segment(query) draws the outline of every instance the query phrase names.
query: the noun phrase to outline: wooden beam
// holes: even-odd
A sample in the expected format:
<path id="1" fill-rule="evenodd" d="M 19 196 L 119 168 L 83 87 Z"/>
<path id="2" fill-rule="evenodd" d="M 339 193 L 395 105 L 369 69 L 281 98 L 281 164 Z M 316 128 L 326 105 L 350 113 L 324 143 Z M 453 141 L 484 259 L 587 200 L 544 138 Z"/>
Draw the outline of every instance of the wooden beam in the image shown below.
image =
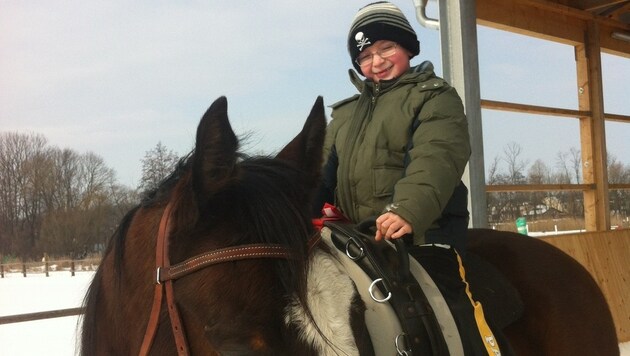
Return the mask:
<path id="1" fill-rule="evenodd" d="M 578 118 L 586 116 L 591 116 L 591 111 L 584 111 L 558 108 L 539 106 L 515 103 L 481 99 L 481 106 L 483 109 L 504 111 L 513 112 L 560 117 Z M 613 121 L 630 123 L 630 116 L 617 114 L 604 113 L 604 118 L 608 121 Z"/>
<path id="2" fill-rule="evenodd" d="M 509 0 L 533 7 L 541 9 L 549 12 L 566 15 L 587 21 L 593 21 L 597 22 L 601 25 L 605 25 L 605 24 L 622 29 L 630 30 L 630 24 L 628 24 L 606 18 L 575 6 L 569 6 L 552 1 L 544 0 Z"/>
<path id="3" fill-rule="evenodd" d="M 570 3 L 571 7 L 577 8 L 583 10 L 590 11 L 609 7 L 613 5 L 618 4 L 624 3 L 628 0 L 571 0 Z"/>
<path id="4" fill-rule="evenodd" d="M 610 121 L 614 121 L 621 122 L 630 123 L 630 116 L 626 115 L 622 115 L 605 113 L 604 115 L 606 120 Z"/>
<path id="5" fill-rule="evenodd" d="M 630 59 L 630 43 L 612 37 L 612 32 L 620 32 L 625 33 L 630 35 L 630 30 L 621 30 L 605 25 L 600 25 L 600 31 L 599 35 L 600 41 L 600 47 L 603 52 L 610 54 L 619 56 Z"/>
<path id="6" fill-rule="evenodd" d="M 518 185 L 499 184 L 495 185 L 486 185 L 486 193 L 495 192 L 529 192 L 552 191 L 587 191 L 595 189 L 595 184 L 530 184 Z M 609 190 L 623 189 L 624 190 L 630 190 L 630 184 L 621 183 L 623 184 L 609 184 Z"/>
<path id="7" fill-rule="evenodd" d="M 568 11 L 560 12 L 553 12 L 547 9 L 534 6 L 513 0 L 477 0 L 477 19 L 478 24 L 533 37 L 550 40 L 570 45 L 574 45 L 582 42 L 583 38 L 582 31 L 584 20 L 571 15 Z"/>
<path id="8" fill-rule="evenodd" d="M 516 185 L 512 185 L 502 184 L 500 185 L 486 185 L 486 192 L 526 192 L 549 191 L 575 191 L 579 190 L 584 191 L 593 190 L 596 186 L 592 184 L 538 184 Z"/>
<path id="9" fill-rule="evenodd" d="M 566 109 L 548 107 L 531 105 L 505 102 L 481 99 L 481 107 L 485 109 L 506 111 L 530 114 L 547 115 L 552 116 L 577 118 L 583 116 L 589 116 L 591 112 Z"/>
<path id="10" fill-rule="evenodd" d="M 589 22 L 585 34 L 585 43 L 575 46 L 578 87 L 579 89 L 578 103 L 580 111 L 591 112 L 591 116 L 584 116 L 580 118 L 580 127 L 582 162 L 583 180 L 585 184 L 595 184 L 595 190 L 584 191 L 585 226 L 588 231 L 604 231 L 610 228 L 606 146 L 604 111 L 603 90 L 601 71 L 601 62 L 599 42 L 599 25 L 594 22 Z"/>
<path id="11" fill-rule="evenodd" d="M 587 26 L 587 22 L 597 22 L 600 27 L 600 46 L 603 52 L 630 58 L 630 43 L 614 39 L 610 36 L 614 32 L 623 32 L 630 33 L 630 25 L 591 14 L 591 13 L 555 3 L 541 0 L 477 0 L 477 23 L 485 26 L 520 34 L 574 46 L 584 41 L 584 32 Z"/>

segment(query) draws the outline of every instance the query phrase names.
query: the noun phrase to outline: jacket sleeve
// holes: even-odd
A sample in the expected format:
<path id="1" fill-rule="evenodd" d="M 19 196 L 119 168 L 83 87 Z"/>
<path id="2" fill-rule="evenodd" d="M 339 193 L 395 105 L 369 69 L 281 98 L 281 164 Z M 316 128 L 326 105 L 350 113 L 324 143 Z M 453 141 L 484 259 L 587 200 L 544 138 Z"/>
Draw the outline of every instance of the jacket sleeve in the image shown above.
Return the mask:
<path id="1" fill-rule="evenodd" d="M 326 129 L 326 133 L 323 150 L 323 155 L 324 159 L 322 167 L 321 181 L 317 188 L 312 204 L 312 215 L 315 219 L 321 217 L 321 211 L 324 203 L 335 204 L 335 192 L 337 184 L 337 178 L 338 158 L 335 143 L 336 137 L 338 133 L 338 127 L 341 120 L 335 120 L 335 108 L 341 104 L 333 105 L 333 118 L 329 123 Z"/>
<path id="2" fill-rule="evenodd" d="M 467 121 L 464 112 L 463 104 L 455 89 L 440 81 L 439 88 L 433 89 L 428 100 L 422 106 L 417 115 L 420 124 L 412 135 L 413 147 L 408 151 L 409 161 L 405 171 L 405 176 L 395 184 L 392 203 L 387 209 L 396 213 L 412 224 L 415 242 L 423 242 L 425 232 L 439 217 L 460 181 L 471 152 Z"/>

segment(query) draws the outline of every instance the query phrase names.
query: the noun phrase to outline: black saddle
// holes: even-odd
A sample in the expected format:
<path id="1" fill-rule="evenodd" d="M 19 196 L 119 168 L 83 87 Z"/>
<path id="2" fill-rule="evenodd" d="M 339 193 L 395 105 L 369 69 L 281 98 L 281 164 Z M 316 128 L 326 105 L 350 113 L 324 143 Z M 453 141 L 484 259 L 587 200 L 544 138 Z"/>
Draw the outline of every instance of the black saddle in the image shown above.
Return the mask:
<path id="1" fill-rule="evenodd" d="M 395 250 L 385 240 L 379 243 L 375 242 L 369 229 L 374 224 L 374 220 L 355 225 L 327 221 L 324 225 L 332 230 L 331 239 L 336 248 L 342 251 L 356 263 L 374 282 L 372 286 L 381 293 L 376 294 L 376 290 L 370 290 L 373 299 L 380 302 L 388 302 L 394 310 L 400 322 L 404 335 L 400 341 L 399 350 L 405 350 L 410 355 L 428 355 L 445 356 L 449 355 L 447 344 L 442 334 L 435 314 L 419 284 L 411 274 L 409 264 L 409 256 L 405 244 L 402 240 L 395 240 Z"/>
<path id="2" fill-rule="evenodd" d="M 416 254 L 416 245 L 409 250 L 403 239 L 393 240 L 395 249 L 386 241 L 374 242 L 372 229 L 375 220 L 371 219 L 357 225 L 328 221 L 323 224 L 331 230 L 331 239 L 336 248 L 346 254 L 375 282 L 373 286 L 378 290 L 378 297 L 371 294 L 373 299 L 381 298 L 390 304 L 397 316 L 405 336 L 403 349 L 408 351 L 408 355 L 449 355 L 448 347 L 434 311 L 428 301 L 424 292 L 410 271 L 409 260 L 409 252 L 422 266 L 422 256 Z M 507 279 L 493 266 L 478 256 L 468 252 L 464 263 L 467 278 L 474 298 L 482 303 L 487 323 L 498 332 L 522 316 L 523 306 L 519 294 Z M 435 281 L 439 289 L 439 281 Z"/>

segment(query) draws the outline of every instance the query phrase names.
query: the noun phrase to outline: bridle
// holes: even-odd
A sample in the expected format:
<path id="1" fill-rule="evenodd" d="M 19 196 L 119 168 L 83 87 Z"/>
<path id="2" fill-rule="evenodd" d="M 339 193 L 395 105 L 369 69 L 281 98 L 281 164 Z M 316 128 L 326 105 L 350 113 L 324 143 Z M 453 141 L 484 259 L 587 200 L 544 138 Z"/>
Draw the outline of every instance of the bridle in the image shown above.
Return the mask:
<path id="1" fill-rule="evenodd" d="M 170 221 L 174 203 L 170 201 L 165 208 L 160 221 L 156 246 L 156 267 L 154 295 L 151 312 L 139 354 L 144 356 L 149 353 L 158 327 L 163 295 L 166 294 L 166 302 L 178 355 L 183 356 L 190 355 L 188 344 L 173 292 L 173 281 L 194 272 L 211 265 L 232 261 L 248 259 L 270 258 L 279 259 L 291 259 L 295 257 L 288 247 L 276 244 L 249 244 L 215 250 L 195 256 L 175 265 L 170 265 L 169 252 L 169 240 L 171 228 Z M 309 242 L 309 251 L 319 240 L 317 233 Z"/>

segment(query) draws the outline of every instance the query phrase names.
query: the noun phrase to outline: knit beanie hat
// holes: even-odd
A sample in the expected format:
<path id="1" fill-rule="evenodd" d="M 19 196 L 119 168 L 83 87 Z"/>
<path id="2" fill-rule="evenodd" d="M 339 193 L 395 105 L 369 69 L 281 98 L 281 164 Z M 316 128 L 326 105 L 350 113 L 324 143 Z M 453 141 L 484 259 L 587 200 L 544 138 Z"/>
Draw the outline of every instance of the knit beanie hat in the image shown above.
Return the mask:
<path id="1" fill-rule="evenodd" d="M 410 52 L 412 58 L 420 52 L 419 42 L 416 34 L 407 19 L 399 8 L 395 5 L 386 1 L 379 1 L 367 5 L 359 10 L 353 19 L 348 36 L 348 50 L 353 64 L 355 68 L 359 73 L 363 74 L 359 66 L 355 61 L 362 50 L 370 46 L 380 40 L 389 40 L 397 43 Z"/>

